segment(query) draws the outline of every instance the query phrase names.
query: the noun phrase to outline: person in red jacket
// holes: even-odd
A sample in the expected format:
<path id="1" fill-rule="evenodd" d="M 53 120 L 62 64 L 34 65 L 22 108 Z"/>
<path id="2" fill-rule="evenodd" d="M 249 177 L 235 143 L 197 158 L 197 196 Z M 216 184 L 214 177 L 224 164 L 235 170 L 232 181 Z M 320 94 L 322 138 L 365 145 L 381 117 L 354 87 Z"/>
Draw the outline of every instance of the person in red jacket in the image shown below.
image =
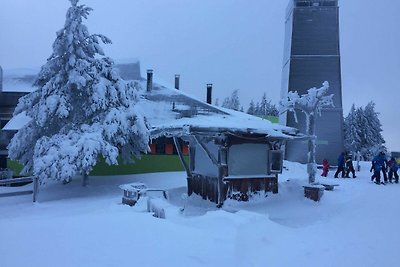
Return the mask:
<path id="1" fill-rule="evenodd" d="M 327 159 L 324 159 L 322 163 L 323 166 L 322 169 L 323 170 L 321 176 L 327 177 L 327 176 L 329 169 L 329 163 Z"/>

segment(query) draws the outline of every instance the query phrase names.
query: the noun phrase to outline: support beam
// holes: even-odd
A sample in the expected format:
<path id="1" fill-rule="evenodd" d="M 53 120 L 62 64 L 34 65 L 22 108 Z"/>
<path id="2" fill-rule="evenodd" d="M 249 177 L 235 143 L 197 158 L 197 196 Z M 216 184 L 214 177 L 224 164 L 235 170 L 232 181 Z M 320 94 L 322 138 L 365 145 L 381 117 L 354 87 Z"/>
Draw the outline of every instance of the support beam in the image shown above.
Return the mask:
<path id="1" fill-rule="evenodd" d="M 180 159 L 183 166 L 184 167 L 188 177 L 192 177 L 192 174 L 188 166 L 188 165 L 185 160 L 183 155 L 181 146 L 178 139 L 175 137 L 173 137 L 173 140 Z"/>

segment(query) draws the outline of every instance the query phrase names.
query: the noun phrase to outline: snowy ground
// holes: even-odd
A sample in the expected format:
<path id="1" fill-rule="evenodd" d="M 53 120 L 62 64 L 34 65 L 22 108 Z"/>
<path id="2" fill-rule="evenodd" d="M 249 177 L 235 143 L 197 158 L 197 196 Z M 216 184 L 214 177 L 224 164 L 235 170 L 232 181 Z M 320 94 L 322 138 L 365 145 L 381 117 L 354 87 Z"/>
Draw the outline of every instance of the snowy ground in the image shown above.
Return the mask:
<path id="1" fill-rule="evenodd" d="M 92 177 L 88 187 L 82 188 L 79 180 L 67 185 L 52 184 L 41 190 L 38 203 L 31 203 L 31 195 L 5 198 L 0 198 L 0 267 L 22 266 L 216 266 L 399 266 L 398 255 L 400 236 L 399 226 L 400 216 L 400 184 L 376 185 L 370 181 L 369 163 L 364 163 L 356 179 L 332 179 L 333 172 L 329 172 L 329 178 L 318 178 L 341 184 L 333 191 L 325 191 L 321 201 L 317 203 L 303 197 L 303 185 L 307 180 L 304 165 L 284 162 L 288 170 L 280 177 L 279 194 L 253 200 L 247 203 L 227 201 L 222 209 L 217 209 L 213 204 L 193 196 L 186 200 L 180 196 L 186 191 L 185 173 L 165 173 L 110 177 Z M 167 219 L 159 219 L 146 212 L 146 199 L 141 199 L 135 207 L 121 205 L 122 192 L 118 185 L 139 181 L 145 182 L 148 186 L 168 189 L 172 208 L 167 209 Z M 2 187 L 0 193 L 10 189 Z M 184 212 L 178 210 L 185 205 Z"/>

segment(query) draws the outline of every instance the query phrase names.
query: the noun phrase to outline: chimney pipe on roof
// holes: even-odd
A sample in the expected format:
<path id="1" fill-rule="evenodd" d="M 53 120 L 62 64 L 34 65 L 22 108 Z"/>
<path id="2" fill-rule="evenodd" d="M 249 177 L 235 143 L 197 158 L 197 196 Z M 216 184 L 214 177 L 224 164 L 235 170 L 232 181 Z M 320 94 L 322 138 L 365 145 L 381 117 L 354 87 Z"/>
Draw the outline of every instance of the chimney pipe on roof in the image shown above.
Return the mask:
<path id="1" fill-rule="evenodd" d="M 207 84 L 207 98 L 206 100 L 208 104 L 212 104 L 212 84 Z"/>
<path id="2" fill-rule="evenodd" d="M 148 69 L 147 72 L 147 92 L 148 92 L 152 91 L 153 87 L 153 71 L 152 69 Z"/>
<path id="3" fill-rule="evenodd" d="M 175 74 L 175 89 L 179 90 L 180 80 L 180 75 L 179 74 Z"/>

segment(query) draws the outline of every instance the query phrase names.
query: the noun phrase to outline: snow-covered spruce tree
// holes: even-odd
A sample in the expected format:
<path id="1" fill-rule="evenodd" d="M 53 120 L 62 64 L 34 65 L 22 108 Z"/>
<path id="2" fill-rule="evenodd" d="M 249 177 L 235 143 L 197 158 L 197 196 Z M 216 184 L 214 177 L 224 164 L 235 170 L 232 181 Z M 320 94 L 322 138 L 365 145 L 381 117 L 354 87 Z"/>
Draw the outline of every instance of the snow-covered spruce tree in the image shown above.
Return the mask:
<path id="1" fill-rule="evenodd" d="M 249 105 L 249 107 L 247 111 L 247 114 L 254 115 L 255 113 L 255 105 L 253 100 L 252 99 Z"/>
<path id="2" fill-rule="evenodd" d="M 267 116 L 267 105 L 268 101 L 267 103 L 266 93 L 264 91 L 260 104 L 260 114 L 257 114 L 263 116 Z"/>
<path id="3" fill-rule="evenodd" d="M 363 145 L 362 153 L 368 158 L 373 157 L 377 149 L 386 149 L 384 146 L 385 141 L 381 134 L 382 130 L 382 126 L 378 116 L 380 114 L 375 111 L 375 103 L 371 101 L 366 106 L 363 111 L 363 122 L 364 122 L 362 127 Z"/>
<path id="4" fill-rule="evenodd" d="M 237 89 L 233 91 L 230 97 L 226 97 L 223 102 L 221 106 L 225 108 L 232 109 L 238 111 L 240 110 L 240 103 L 238 94 L 238 90 Z"/>
<path id="5" fill-rule="evenodd" d="M 147 124 L 144 117 L 136 104 L 139 98 L 138 92 L 139 86 L 137 82 L 124 82 L 113 69 L 113 61 L 105 56 L 99 43 L 112 43 L 109 39 L 102 35 L 90 35 L 87 28 L 82 22 L 89 14 L 92 9 L 83 5 L 78 5 L 78 0 L 70 0 L 71 6 L 67 13 L 64 28 L 57 32 L 56 39 L 53 44 L 53 52 L 41 69 L 35 82 L 37 90 L 20 99 L 15 111 L 14 116 L 25 111 L 32 119 L 26 126 L 19 130 L 8 146 L 10 158 L 24 164 L 23 173 L 32 173 L 39 177 L 41 184 L 45 184 L 48 179 L 67 180 L 77 174 L 87 175 L 100 157 L 103 157 L 108 164 L 118 164 L 117 159 L 120 152 L 125 162 L 131 161 L 133 156 L 140 156 L 140 152 L 146 152 L 148 148 L 149 133 Z"/>
<path id="6" fill-rule="evenodd" d="M 362 129 L 361 122 L 359 119 L 357 115 L 357 111 L 354 104 L 353 104 L 348 115 L 344 118 L 344 146 L 347 151 L 350 151 L 354 153 L 357 152 L 361 151 L 362 141 L 361 134 L 362 136 Z"/>
<path id="7" fill-rule="evenodd" d="M 333 106 L 333 94 L 327 95 L 329 84 L 326 80 L 321 88 L 316 88 L 315 87 L 308 89 L 308 93 L 300 96 L 297 91 L 293 92 L 288 92 L 287 96 L 282 99 L 279 104 L 280 106 L 280 112 L 283 113 L 289 111 L 293 112 L 297 123 L 297 119 L 296 110 L 299 110 L 305 114 L 306 122 L 306 133 L 309 137 L 308 144 L 308 162 L 307 169 L 309 177 L 309 183 L 315 182 L 316 166 L 315 155 L 316 149 L 315 122 L 315 118 L 317 115 L 321 116 L 322 107 Z"/>

